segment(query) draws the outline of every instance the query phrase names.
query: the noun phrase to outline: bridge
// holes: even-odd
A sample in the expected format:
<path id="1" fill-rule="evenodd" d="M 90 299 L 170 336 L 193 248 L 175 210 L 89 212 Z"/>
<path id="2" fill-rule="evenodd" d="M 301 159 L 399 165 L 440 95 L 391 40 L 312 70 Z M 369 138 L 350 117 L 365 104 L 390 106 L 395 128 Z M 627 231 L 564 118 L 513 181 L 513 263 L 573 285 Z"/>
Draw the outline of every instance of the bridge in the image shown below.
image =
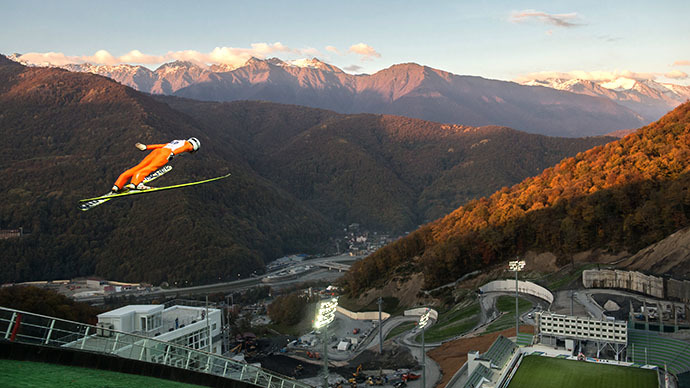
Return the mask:
<path id="1" fill-rule="evenodd" d="M 327 261 L 325 261 L 323 262 L 314 263 L 315 266 L 317 266 L 328 269 L 329 270 L 337 270 L 340 272 L 344 271 L 348 271 L 351 265 L 339 263 Z"/>
<path id="2" fill-rule="evenodd" d="M 54 349 L 59 348 L 98 353 L 172 367 L 217 376 L 243 384 L 266 388 L 313 388 L 309 385 L 261 368 L 236 361 L 220 355 L 146 337 L 90 325 L 27 312 L 4 307 L 0 307 L 0 341 L 42 346 Z"/>

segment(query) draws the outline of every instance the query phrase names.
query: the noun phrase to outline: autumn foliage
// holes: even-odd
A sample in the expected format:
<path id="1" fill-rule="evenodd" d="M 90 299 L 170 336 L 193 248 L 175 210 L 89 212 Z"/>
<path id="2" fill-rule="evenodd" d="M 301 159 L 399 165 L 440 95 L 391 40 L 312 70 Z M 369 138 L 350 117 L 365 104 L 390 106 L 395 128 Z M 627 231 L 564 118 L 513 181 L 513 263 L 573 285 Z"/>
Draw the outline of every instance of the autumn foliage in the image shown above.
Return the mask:
<path id="1" fill-rule="evenodd" d="M 618 141 L 594 148 L 567 159 L 537 176 L 529 178 L 510 188 L 506 187 L 487 197 L 471 201 L 443 218 L 426 225 L 393 244 L 380 250 L 353 266 L 346 278 L 350 292 L 356 294 L 373 285 L 382 283 L 400 270 L 424 272 L 426 286 L 431 287 L 451 281 L 470 271 L 511 258 L 528 250 L 552 251 L 564 257 L 576 252 L 593 248 L 636 251 L 690 224 L 690 103 L 685 103 L 659 120 Z"/>

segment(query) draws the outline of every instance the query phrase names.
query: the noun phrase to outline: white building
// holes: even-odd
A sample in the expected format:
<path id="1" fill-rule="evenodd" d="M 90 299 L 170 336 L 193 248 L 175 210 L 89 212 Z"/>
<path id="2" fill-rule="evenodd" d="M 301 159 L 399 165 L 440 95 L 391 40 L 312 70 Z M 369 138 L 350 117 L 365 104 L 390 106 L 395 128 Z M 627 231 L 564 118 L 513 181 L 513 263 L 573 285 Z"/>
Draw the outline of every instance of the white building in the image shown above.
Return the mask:
<path id="1" fill-rule="evenodd" d="M 98 315 L 98 325 L 101 336 L 108 336 L 108 329 L 150 337 L 154 337 L 158 340 L 215 353 L 221 354 L 221 310 L 212 308 L 207 309 L 203 307 L 173 306 L 165 309 L 163 305 L 129 305 L 107 312 Z"/>
<path id="2" fill-rule="evenodd" d="M 542 344 L 557 345 L 559 339 L 565 340 L 565 346 L 567 350 L 572 351 L 576 348 L 577 343 L 585 341 L 595 343 L 597 348 L 597 358 L 599 358 L 602 350 L 608 346 L 614 351 L 616 361 L 627 348 L 627 322 L 610 319 L 601 320 L 588 317 L 570 316 L 548 312 L 541 312 L 536 315 L 537 326 L 537 334 Z"/>

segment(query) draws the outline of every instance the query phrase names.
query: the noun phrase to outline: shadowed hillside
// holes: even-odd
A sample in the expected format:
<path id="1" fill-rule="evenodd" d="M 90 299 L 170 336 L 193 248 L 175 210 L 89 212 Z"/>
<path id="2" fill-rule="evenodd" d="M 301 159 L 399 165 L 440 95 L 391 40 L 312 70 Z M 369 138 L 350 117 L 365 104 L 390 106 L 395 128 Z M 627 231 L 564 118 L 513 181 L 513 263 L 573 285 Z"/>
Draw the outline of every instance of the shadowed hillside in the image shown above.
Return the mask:
<path id="1" fill-rule="evenodd" d="M 240 143 L 248 162 L 256 171 L 323 214 L 343 224 L 357 222 L 371 229 L 402 231 L 413 229 L 418 225 L 446 214 L 471 199 L 487 195 L 503 186 L 513 184 L 550 166 L 567 156 L 613 140 L 610 136 L 579 139 L 550 137 L 528 134 L 503 127 L 474 127 L 442 124 L 397 116 L 379 115 L 341 115 L 333 112 L 293 106 L 256 102 L 216 103 L 165 97 L 157 97 L 172 107 L 190 115 L 204 127 L 217 133 L 218 138 Z"/>
<path id="2" fill-rule="evenodd" d="M 0 176 L 5 183 L 0 189 L 0 229 L 23 227 L 29 234 L 21 238 L 0 240 L 1 282 L 60 278 L 96 274 L 122 280 L 161 282 L 165 280 L 196 283 L 238 278 L 237 273 L 246 275 L 263 266 L 264 262 L 286 253 L 314 250 L 328 238 L 331 227 L 324 218 L 251 170 L 232 146 L 203 132 L 190 118 L 146 96 L 103 77 L 44 68 L 26 68 L 13 65 L 0 67 L 0 128 L 3 138 L 0 155 Z M 185 182 L 232 172 L 232 177 L 216 184 L 142 196 L 134 200 L 118 199 L 86 213 L 77 210 L 78 199 L 106 192 L 120 172 L 145 156 L 133 147 L 134 142 L 157 143 L 196 135 L 201 140 L 203 148 L 197 154 L 181 156 L 170 163 L 175 170 L 159 180 L 160 185 Z"/>
<path id="3" fill-rule="evenodd" d="M 342 115 L 325 110 L 257 102 L 215 103 L 145 95 L 100 76 L 46 68 L 26 68 L 7 60 L 0 64 L 0 128 L 3 138 L 0 155 L 0 176 L 6 184 L 0 187 L 0 229 L 24 228 L 26 236 L 0 241 L 1 282 L 97 275 L 122 280 L 192 284 L 237 278 L 262 268 L 265 263 L 287 253 L 321 252 L 339 227 L 356 221 L 371 230 L 404 231 L 444 214 L 471 199 L 520 180 L 569 155 L 612 140 L 608 138 L 563 139 L 532 135 L 500 127 L 477 128 L 439 124 L 393 116 L 369 115 Z M 173 171 L 157 181 L 156 185 L 175 184 L 232 173 L 232 178 L 206 185 L 115 200 L 85 213 L 77 210 L 78 199 L 106 193 L 119 173 L 145 156 L 133 147 L 134 142 L 157 143 L 195 136 L 202 141 L 201 152 L 172 160 Z"/>

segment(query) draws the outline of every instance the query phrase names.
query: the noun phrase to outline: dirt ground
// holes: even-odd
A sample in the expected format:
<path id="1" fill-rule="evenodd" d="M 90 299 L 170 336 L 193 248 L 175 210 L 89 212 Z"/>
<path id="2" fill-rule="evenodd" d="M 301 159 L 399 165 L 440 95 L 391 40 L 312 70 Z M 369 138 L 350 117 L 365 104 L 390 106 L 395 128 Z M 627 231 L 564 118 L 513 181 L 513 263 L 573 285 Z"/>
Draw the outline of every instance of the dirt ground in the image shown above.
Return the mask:
<path id="1" fill-rule="evenodd" d="M 515 335 L 515 331 L 511 328 L 506 330 L 469 338 L 463 338 L 448 342 L 439 347 L 432 350 L 427 353 L 441 368 L 442 378 L 438 385 L 439 388 L 445 387 L 452 377 L 462 366 L 467 360 L 467 353 L 474 350 L 478 351 L 482 353 L 486 352 L 499 335 L 507 337 Z M 520 327 L 520 333 L 533 333 L 533 327 L 526 325 Z"/>

